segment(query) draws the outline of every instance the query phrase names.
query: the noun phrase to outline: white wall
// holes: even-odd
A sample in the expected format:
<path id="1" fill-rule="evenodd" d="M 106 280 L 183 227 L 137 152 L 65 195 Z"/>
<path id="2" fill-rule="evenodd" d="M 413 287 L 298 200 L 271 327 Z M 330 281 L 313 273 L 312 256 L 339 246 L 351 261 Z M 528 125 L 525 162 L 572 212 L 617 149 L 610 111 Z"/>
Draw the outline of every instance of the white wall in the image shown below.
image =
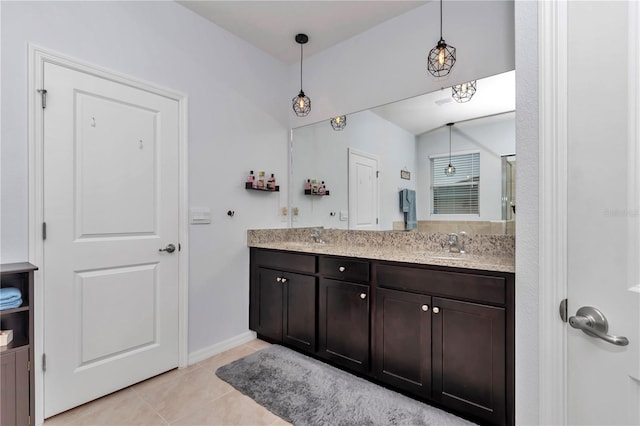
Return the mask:
<path id="1" fill-rule="evenodd" d="M 507 113 L 499 116 L 487 117 L 455 124 L 452 129 L 452 154 L 475 151 L 480 153 L 480 198 L 479 202 L 480 214 L 471 216 L 464 215 L 465 220 L 502 220 L 502 171 L 501 156 L 515 153 L 515 113 Z M 417 153 L 418 169 L 421 173 L 418 183 L 418 220 L 455 220 L 461 217 L 457 215 L 432 215 L 431 182 L 432 174 L 430 156 L 448 154 L 449 146 L 449 130 L 446 126 L 417 136 Z"/>
<path id="2" fill-rule="evenodd" d="M 293 160 L 292 207 L 298 207 L 300 212 L 298 218 L 292 223 L 293 227 L 322 226 L 326 228 L 348 229 L 348 221 L 340 221 L 339 211 L 348 211 L 348 149 L 352 149 L 378 157 L 380 207 L 379 230 L 391 230 L 393 221 L 403 221 L 403 216 L 399 211 L 398 195 L 399 189 L 415 189 L 416 175 L 409 181 L 400 179 L 400 171 L 405 167 L 409 170 L 416 171 L 415 138 L 413 134 L 369 111 L 362 111 L 348 116 L 346 127 L 341 131 L 334 131 L 327 120 L 293 130 Z M 325 197 L 303 195 L 303 182 L 308 178 L 325 180 L 331 196 Z M 336 216 L 331 216 L 329 212 L 335 212 Z"/>
<path id="3" fill-rule="evenodd" d="M 189 197 L 191 206 L 212 208 L 212 225 L 192 225 L 190 235 L 189 329 L 189 352 L 196 351 L 248 331 L 248 302 L 249 264 L 246 236 L 246 228 L 283 226 L 277 215 L 279 204 L 286 205 L 287 141 L 287 108 L 289 101 L 285 88 L 286 66 L 273 58 L 173 2 L 2 2 L 1 54 L 2 102 L 1 243 L 2 262 L 28 261 L 27 196 L 27 42 L 168 88 L 187 93 L 189 100 Z M 244 178 L 250 169 L 272 170 L 280 179 L 284 192 L 266 194 L 243 190 Z M 232 219 L 226 215 L 227 209 L 236 211 Z"/>

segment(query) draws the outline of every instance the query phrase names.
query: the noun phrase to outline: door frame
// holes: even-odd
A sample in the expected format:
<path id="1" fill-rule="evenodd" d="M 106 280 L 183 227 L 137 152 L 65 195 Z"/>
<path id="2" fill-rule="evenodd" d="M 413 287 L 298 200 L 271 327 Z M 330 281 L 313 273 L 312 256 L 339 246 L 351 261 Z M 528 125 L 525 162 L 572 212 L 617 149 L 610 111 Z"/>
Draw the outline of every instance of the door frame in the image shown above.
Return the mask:
<path id="1" fill-rule="evenodd" d="M 538 394 L 539 398 L 539 424 L 568 424 L 567 402 L 568 380 L 567 325 L 559 320 L 559 303 L 568 296 L 568 211 L 567 200 L 568 190 L 567 159 L 568 139 L 568 95 L 567 91 L 568 73 L 568 0 L 538 2 L 539 126 L 539 187 L 539 266 L 539 332 L 538 336 L 539 374 Z M 630 74 L 627 83 L 632 94 L 629 104 L 629 116 L 634 119 L 640 111 L 640 85 L 637 80 L 640 69 L 640 44 L 637 40 L 640 35 L 640 7 L 631 1 L 629 17 L 633 33 L 629 37 L 629 49 L 635 53 L 635 58 L 630 65 Z M 630 147 L 629 164 L 629 198 L 637 203 L 640 198 L 640 187 L 637 183 L 640 176 L 640 149 L 636 143 L 640 138 L 640 125 L 631 119 L 628 131 Z M 628 250 L 630 258 L 637 259 L 640 247 L 637 241 L 630 243 Z M 637 233 L 640 228 L 640 216 L 635 212 L 628 212 L 637 216 L 632 225 Z M 640 294 L 640 282 L 636 286 Z"/>
<path id="2" fill-rule="evenodd" d="M 179 252 L 179 352 L 178 367 L 186 367 L 188 363 L 188 293 L 189 273 L 188 180 L 188 98 L 186 94 L 134 78 L 115 71 L 79 60 L 29 43 L 28 48 L 28 115 L 29 223 L 28 230 L 29 240 L 29 261 L 41 268 L 34 274 L 34 284 L 36 289 L 42 288 L 44 272 L 44 244 L 42 238 L 42 226 L 44 215 L 43 145 L 44 139 L 43 129 L 44 117 L 40 95 L 37 90 L 41 88 L 45 63 L 50 63 L 139 89 L 177 101 L 179 110 L 179 241 L 181 248 Z M 33 301 L 35 311 L 34 360 L 31 364 L 35 370 L 35 424 L 41 425 L 44 421 L 44 374 L 41 362 L 34 361 L 43 359 L 44 335 L 46 330 L 42 313 L 44 308 L 44 293 L 36 290 Z"/>

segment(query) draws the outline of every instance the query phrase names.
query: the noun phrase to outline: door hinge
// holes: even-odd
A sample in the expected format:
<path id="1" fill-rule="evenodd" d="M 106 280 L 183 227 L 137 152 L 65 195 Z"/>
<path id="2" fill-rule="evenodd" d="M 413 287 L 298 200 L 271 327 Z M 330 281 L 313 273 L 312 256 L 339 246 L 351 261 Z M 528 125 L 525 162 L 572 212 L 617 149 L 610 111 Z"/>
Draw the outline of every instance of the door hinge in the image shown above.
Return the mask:
<path id="1" fill-rule="evenodd" d="M 42 358 L 42 371 L 45 372 L 46 372 L 46 354 L 43 353 Z"/>
<path id="2" fill-rule="evenodd" d="M 29 359 L 27 366 L 27 371 L 31 371 L 31 364 Z"/>
<path id="3" fill-rule="evenodd" d="M 38 89 L 37 92 L 41 94 L 42 102 L 42 108 L 45 109 L 46 107 L 47 94 L 47 90 L 45 89 Z"/>
<path id="4" fill-rule="evenodd" d="M 30 425 L 31 423 L 31 418 L 29 414 L 28 417 L 28 423 L 26 424 Z"/>
<path id="5" fill-rule="evenodd" d="M 567 322 L 568 320 L 568 300 L 565 298 L 560 302 L 559 311 L 560 316 L 563 322 Z"/>
<path id="6" fill-rule="evenodd" d="M 379 178 L 380 171 L 376 171 L 376 178 Z"/>
<path id="7" fill-rule="evenodd" d="M 178 251 L 181 251 L 181 245 L 179 242 L 178 247 Z"/>
<path id="8" fill-rule="evenodd" d="M 380 219 L 376 218 L 376 224 L 379 224 L 379 220 Z"/>
<path id="9" fill-rule="evenodd" d="M 46 240 L 47 234 L 47 229 L 46 222 L 43 222 L 42 225 L 42 239 L 45 240 Z"/>

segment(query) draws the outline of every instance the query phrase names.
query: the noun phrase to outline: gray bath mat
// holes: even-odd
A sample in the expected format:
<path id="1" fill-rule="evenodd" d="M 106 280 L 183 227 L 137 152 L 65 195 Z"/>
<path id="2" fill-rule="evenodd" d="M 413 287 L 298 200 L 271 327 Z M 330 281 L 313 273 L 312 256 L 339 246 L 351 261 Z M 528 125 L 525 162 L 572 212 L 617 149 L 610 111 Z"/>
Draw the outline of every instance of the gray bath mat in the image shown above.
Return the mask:
<path id="1" fill-rule="evenodd" d="M 278 345 L 273 345 L 267 348 L 221 367 L 216 371 L 216 375 L 272 412 L 297 426 L 311 425 L 471 425 L 472 423 L 443 411 L 384 388 L 318 361 Z"/>

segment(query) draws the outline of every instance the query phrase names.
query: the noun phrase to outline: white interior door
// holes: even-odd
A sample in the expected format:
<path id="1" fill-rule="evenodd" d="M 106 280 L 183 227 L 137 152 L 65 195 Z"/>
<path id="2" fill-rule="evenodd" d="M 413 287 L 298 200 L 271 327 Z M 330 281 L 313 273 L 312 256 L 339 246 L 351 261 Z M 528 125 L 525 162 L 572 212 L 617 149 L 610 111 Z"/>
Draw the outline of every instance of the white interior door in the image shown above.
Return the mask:
<path id="1" fill-rule="evenodd" d="M 378 203 L 378 160 L 375 156 L 349 149 L 349 166 L 348 170 L 349 180 L 348 193 L 349 215 L 349 229 L 354 230 L 376 230 L 378 227 L 378 212 L 379 208 Z"/>
<path id="2" fill-rule="evenodd" d="M 47 103 L 44 112 L 44 218 L 47 230 L 44 245 L 44 352 L 46 359 L 44 378 L 44 416 L 47 417 L 178 366 L 179 348 L 178 236 L 179 232 L 179 109 L 177 101 L 120 83 L 49 63 L 44 64 L 44 86 L 47 91 Z M 159 251 L 170 244 L 177 246 L 175 252 Z"/>
<path id="3" fill-rule="evenodd" d="M 634 2 L 577 2 L 568 2 L 568 104 L 568 188 L 568 314 L 573 317 L 573 326 L 579 326 L 578 308 L 595 307 L 608 319 L 608 335 L 628 338 L 628 346 L 620 346 L 569 327 L 567 347 L 567 418 L 570 425 L 640 425 L 640 318 L 639 230 L 640 218 L 638 199 L 640 192 L 638 123 L 640 119 L 638 57 L 638 9 Z"/>

